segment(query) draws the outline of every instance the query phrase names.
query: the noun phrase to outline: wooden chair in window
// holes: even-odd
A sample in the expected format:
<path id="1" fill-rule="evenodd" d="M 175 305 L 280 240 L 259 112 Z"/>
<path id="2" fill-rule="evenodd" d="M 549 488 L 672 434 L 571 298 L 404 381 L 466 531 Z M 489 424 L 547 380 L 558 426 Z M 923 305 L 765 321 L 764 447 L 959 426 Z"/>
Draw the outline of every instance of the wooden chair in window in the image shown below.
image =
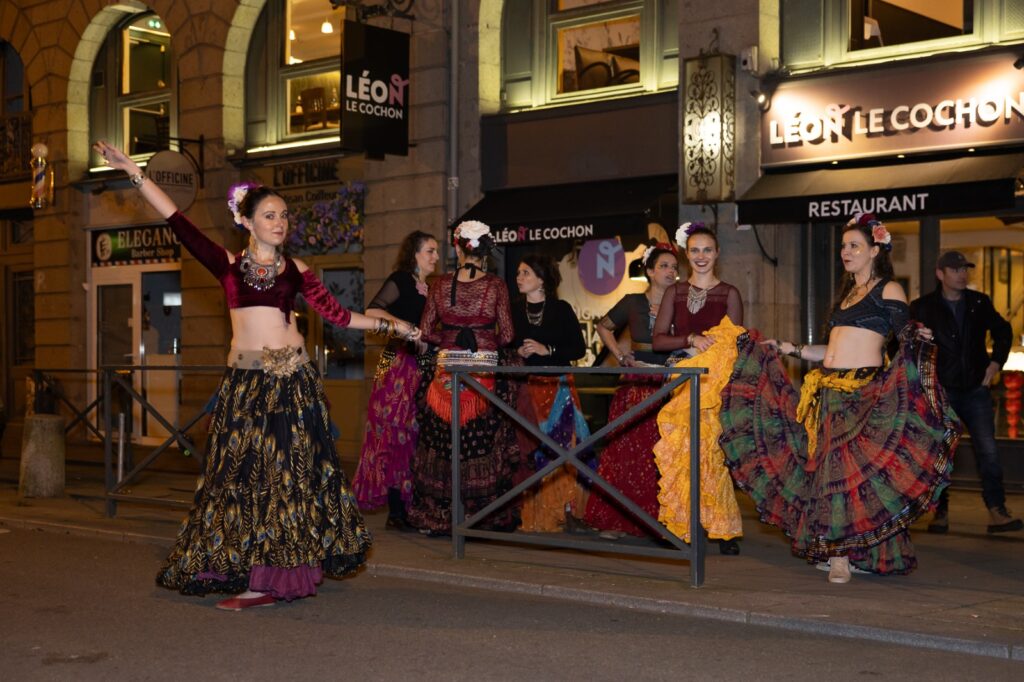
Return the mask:
<path id="1" fill-rule="evenodd" d="M 611 84 L 612 72 L 611 55 L 599 50 L 595 50 L 578 46 L 575 46 L 574 51 L 575 58 L 577 90 L 585 90 L 606 87 Z"/>
<path id="2" fill-rule="evenodd" d="M 640 64 L 638 60 L 633 59 L 617 55 L 612 56 L 612 71 L 611 84 L 617 85 L 631 83 L 638 83 L 640 78 Z"/>
<path id="3" fill-rule="evenodd" d="M 324 128 L 328 127 L 325 91 L 323 87 L 315 87 L 302 90 L 301 95 L 303 110 L 302 114 L 303 116 L 304 132 L 317 127 Z"/>

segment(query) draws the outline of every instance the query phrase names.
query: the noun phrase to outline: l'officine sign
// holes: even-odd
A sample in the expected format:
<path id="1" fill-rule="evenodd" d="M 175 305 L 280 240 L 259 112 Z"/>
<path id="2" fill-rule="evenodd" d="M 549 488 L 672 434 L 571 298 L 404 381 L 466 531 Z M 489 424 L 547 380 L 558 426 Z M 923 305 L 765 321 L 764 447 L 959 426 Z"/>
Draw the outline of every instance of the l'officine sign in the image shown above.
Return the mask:
<path id="1" fill-rule="evenodd" d="M 345 21 L 342 58 L 343 91 L 341 121 L 341 147 L 353 151 L 364 151 L 370 156 L 381 157 L 385 154 L 408 155 L 408 127 L 410 107 L 409 86 L 409 34 L 349 21 Z"/>
<path id="2" fill-rule="evenodd" d="M 1024 72 L 1013 67 L 1020 52 L 998 51 L 968 57 L 948 55 L 925 64 L 918 61 L 899 67 L 888 66 L 847 73 L 782 82 L 772 96 L 770 109 L 762 116 L 762 164 L 767 167 L 929 151 L 1023 143 L 1024 139 Z"/>

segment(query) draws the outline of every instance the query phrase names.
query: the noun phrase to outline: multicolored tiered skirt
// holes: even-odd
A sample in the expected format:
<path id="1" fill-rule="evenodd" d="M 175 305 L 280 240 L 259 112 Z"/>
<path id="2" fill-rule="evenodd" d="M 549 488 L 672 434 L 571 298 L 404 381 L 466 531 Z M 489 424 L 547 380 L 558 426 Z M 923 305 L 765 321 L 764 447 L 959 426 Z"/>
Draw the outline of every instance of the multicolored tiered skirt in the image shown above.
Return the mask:
<path id="1" fill-rule="evenodd" d="M 330 431 L 328 410 L 320 377 L 301 350 L 287 348 L 267 352 L 289 356 L 264 357 L 267 362 L 251 364 L 258 369 L 229 369 L 224 376 L 212 417 L 204 466 L 191 510 L 183 523 L 166 564 L 156 578 L 159 585 L 200 596 L 209 592 L 239 593 L 251 588 L 285 600 L 312 595 L 323 576 L 344 577 L 363 565 L 371 540 L 338 459 Z M 239 355 L 260 355 L 250 351 Z"/>
<path id="2" fill-rule="evenodd" d="M 468 387 L 462 386 L 460 390 L 460 423 L 461 495 L 467 519 L 513 487 L 520 455 L 511 421 Z M 437 534 L 448 534 L 451 529 L 451 477 L 452 455 L 450 378 L 434 364 L 423 380 L 430 382 L 420 421 L 419 443 L 412 462 L 413 498 L 408 517 L 409 523 L 422 530 Z M 518 510 L 510 503 L 493 513 L 474 528 L 507 531 L 513 531 L 519 523 Z M 478 379 L 501 399 L 513 407 L 516 403 L 516 386 L 501 376 L 481 374 Z"/>
<path id="3" fill-rule="evenodd" d="M 388 503 L 388 489 L 398 490 L 407 508 L 412 498 L 411 460 L 416 448 L 419 430 L 415 397 L 419 388 L 421 376 L 416 356 L 405 348 L 389 346 L 382 354 L 369 400 L 367 418 L 360 460 L 352 483 L 358 504 L 364 509 L 373 509 Z"/>
<path id="4" fill-rule="evenodd" d="M 961 427 L 936 379 L 934 346 L 918 341 L 911 326 L 902 333 L 897 355 L 887 367 L 824 371 L 805 382 L 805 394 L 800 401 L 776 352 L 760 345 L 752 332 L 738 339 L 738 356 L 732 378 L 722 392 L 722 446 L 735 482 L 751 495 L 762 520 L 782 529 L 791 539 L 793 553 L 816 563 L 835 556 L 845 556 L 858 568 L 880 574 L 906 574 L 917 566 L 907 528 L 935 502 L 948 480 Z M 798 405 L 807 418 L 805 422 L 798 421 Z M 816 438 L 809 439 L 807 423 L 812 425 Z"/>
<path id="5" fill-rule="evenodd" d="M 578 394 L 571 376 L 531 375 L 522 385 L 518 401 L 519 412 L 528 420 L 537 424 L 542 432 L 567 450 L 589 436 L 590 432 L 582 411 Z M 575 468 L 567 463 L 546 476 L 541 482 L 523 493 L 521 508 L 521 531 L 554 532 L 564 526 L 567 512 L 579 517 L 582 513 L 586 495 Z M 553 459 L 553 453 L 525 431 L 518 430 L 519 446 L 525 457 L 524 466 L 520 468 L 519 480 L 524 480 Z"/>
<path id="6" fill-rule="evenodd" d="M 652 448 L 660 438 L 656 418 L 661 405 L 656 403 L 608 436 L 607 447 L 601 452 L 598 473 L 650 516 L 658 518 L 658 473 Z M 597 529 L 623 532 L 638 536 L 653 534 L 645 525 L 638 524 L 630 514 L 597 486 L 592 486 L 584 518 L 587 524 Z M 634 406 L 657 391 L 662 383 L 662 377 L 634 376 L 624 375 L 621 384 L 614 394 L 608 416 L 609 422 L 619 417 Z"/>

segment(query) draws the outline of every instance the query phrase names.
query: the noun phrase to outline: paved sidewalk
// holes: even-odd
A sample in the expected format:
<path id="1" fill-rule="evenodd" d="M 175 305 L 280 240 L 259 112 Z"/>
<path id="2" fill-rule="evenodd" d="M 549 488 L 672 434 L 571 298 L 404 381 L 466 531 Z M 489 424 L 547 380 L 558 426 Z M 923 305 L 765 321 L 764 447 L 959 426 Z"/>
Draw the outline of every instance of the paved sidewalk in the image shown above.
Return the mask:
<path id="1" fill-rule="evenodd" d="M 469 541 L 464 561 L 452 560 L 451 541 L 383 530 L 383 514 L 368 514 L 367 520 L 376 537 L 368 568 L 373 574 L 536 595 L 880 641 L 1024 661 L 1024 531 L 996 536 L 986 534 L 986 515 L 978 493 L 952 493 L 950 533 L 943 536 L 927 535 L 922 521 L 913 533 L 921 567 L 910 576 L 883 578 L 856 574 L 848 585 L 829 585 L 825 574 L 791 556 L 783 535 L 759 523 L 748 501 L 740 494 L 745 531 L 740 557 L 719 556 L 715 545 L 710 546 L 704 588 L 691 589 L 687 562 L 518 546 L 504 543 Z M 94 465 L 69 465 L 65 498 L 20 500 L 17 495 L 17 460 L 0 459 L 0 525 L 170 545 L 184 512 L 179 509 L 122 503 L 114 520 L 103 516 L 102 470 Z M 132 489 L 132 495 L 189 501 L 194 479 L 188 475 L 148 473 Z M 1024 495 L 1010 498 L 1009 507 L 1024 513 Z"/>

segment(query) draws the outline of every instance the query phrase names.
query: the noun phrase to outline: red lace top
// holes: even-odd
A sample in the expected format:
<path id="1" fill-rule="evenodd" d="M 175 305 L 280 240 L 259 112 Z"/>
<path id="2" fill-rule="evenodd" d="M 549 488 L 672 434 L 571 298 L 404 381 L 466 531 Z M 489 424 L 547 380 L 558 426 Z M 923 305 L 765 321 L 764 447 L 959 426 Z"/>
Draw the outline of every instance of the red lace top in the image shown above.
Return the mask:
<path id="1" fill-rule="evenodd" d="M 475 336 L 478 350 L 496 350 L 511 343 L 514 333 L 507 288 L 503 281 L 496 276 L 488 274 L 472 282 L 461 281 L 456 285 L 456 305 L 451 305 L 451 291 L 454 275 L 450 273 L 441 276 L 430 288 L 420 325 L 424 340 L 443 349 L 466 349 L 466 346 L 457 343 L 456 338 L 466 329 Z"/>
<path id="2" fill-rule="evenodd" d="M 691 334 L 699 335 L 720 323 L 723 317 L 727 315 L 733 323 L 739 325 L 743 325 L 743 307 L 739 292 L 735 287 L 724 282 L 720 282 L 709 290 L 704 304 L 696 313 L 691 313 L 687 307 L 688 296 L 691 285 L 686 281 L 681 281 L 667 288 L 655 324 L 652 343 L 654 350 L 659 351 L 676 350 L 687 346 L 686 339 Z M 674 334 L 669 333 L 674 324 Z"/>
<path id="3" fill-rule="evenodd" d="M 244 276 L 240 268 L 240 256 L 231 264 L 225 248 L 208 239 L 187 217 L 176 211 L 166 221 L 189 252 L 219 280 L 225 292 L 229 309 L 262 306 L 279 308 L 290 322 L 296 294 L 301 293 L 313 309 L 329 322 L 340 327 L 347 327 L 351 318 L 351 312 L 342 307 L 310 269 L 300 274 L 294 260 L 284 257 L 284 268 L 277 276 L 273 286 L 263 291 L 258 291 L 244 282 Z"/>

